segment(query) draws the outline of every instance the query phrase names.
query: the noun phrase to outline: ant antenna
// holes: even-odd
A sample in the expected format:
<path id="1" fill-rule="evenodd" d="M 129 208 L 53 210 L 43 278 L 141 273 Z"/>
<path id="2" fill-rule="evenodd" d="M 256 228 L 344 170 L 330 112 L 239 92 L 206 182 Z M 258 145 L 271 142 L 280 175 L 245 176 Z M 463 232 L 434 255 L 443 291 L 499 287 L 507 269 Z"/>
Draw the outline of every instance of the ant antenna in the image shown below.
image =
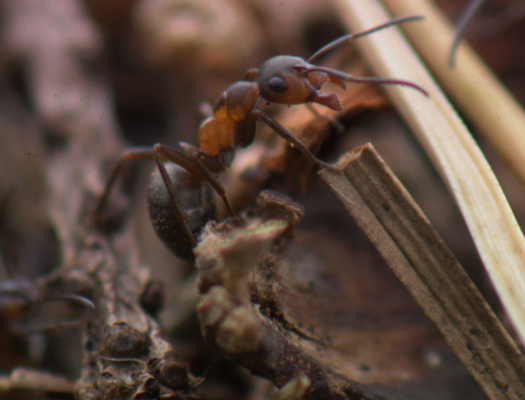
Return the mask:
<path id="1" fill-rule="evenodd" d="M 338 70 L 326 67 L 319 66 L 315 66 L 308 69 L 308 72 L 318 71 L 323 72 L 335 78 L 343 81 L 361 83 L 387 84 L 407 86 L 417 90 L 427 97 L 429 97 L 429 93 L 423 88 L 417 84 L 413 82 L 405 80 L 393 79 L 378 77 L 356 77 Z"/>
<path id="2" fill-rule="evenodd" d="M 467 8 L 463 12 L 458 21 L 456 28 L 456 32 L 449 56 L 449 64 L 451 68 L 455 68 L 455 59 L 458 47 L 460 42 L 463 37 L 468 26 L 474 16 L 486 0 L 473 0 L 469 2 Z"/>
<path id="3" fill-rule="evenodd" d="M 323 47 L 311 56 L 306 62 L 312 63 L 327 53 L 341 46 L 349 43 L 353 40 L 370 34 L 392 26 L 407 22 L 423 20 L 425 17 L 418 15 L 399 17 L 380 25 L 364 31 L 346 35 L 330 43 Z M 417 90 L 427 97 L 429 96 L 428 92 L 420 86 L 412 82 L 404 80 L 383 78 L 379 77 L 355 77 L 351 75 L 331 68 L 319 66 L 308 67 L 308 72 L 318 71 L 323 72 L 333 77 L 342 81 L 361 83 L 388 84 L 407 86 Z"/>
<path id="4" fill-rule="evenodd" d="M 353 40 L 370 34 L 392 26 L 407 22 L 413 21 L 424 20 L 424 17 L 420 15 L 413 15 L 411 16 L 405 16 L 396 18 L 389 21 L 385 23 L 367 30 L 361 32 L 353 33 L 343 36 L 328 44 L 323 47 L 313 54 L 310 58 L 306 60 L 308 63 L 312 63 L 327 53 L 341 46 L 349 43 Z"/>

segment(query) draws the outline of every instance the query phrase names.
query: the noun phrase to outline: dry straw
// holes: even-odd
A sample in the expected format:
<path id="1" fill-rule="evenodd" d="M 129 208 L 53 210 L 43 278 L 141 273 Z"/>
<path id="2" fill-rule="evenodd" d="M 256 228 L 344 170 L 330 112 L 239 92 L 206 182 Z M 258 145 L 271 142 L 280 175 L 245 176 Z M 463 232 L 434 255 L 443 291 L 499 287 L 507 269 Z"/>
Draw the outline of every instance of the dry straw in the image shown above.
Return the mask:
<path id="1" fill-rule="evenodd" d="M 431 94 L 428 99 L 416 91 L 394 86 L 385 87 L 386 92 L 416 136 L 453 195 L 469 228 L 484 265 L 505 308 L 521 339 L 525 341 L 525 240 L 510 207 L 490 166 L 455 110 L 402 34 L 396 29 L 392 28 L 361 39 L 356 43 L 368 63 L 378 76 L 392 77 L 411 80 L 420 84 Z M 469 70 L 472 76 L 463 83 L 470 86 L 456 88 L 467 92 L 464 103 L 469 103 L 469 98 L 475 98 L 479 108 L 471 112 L 471 118 L 479 116 L 495 130 L 493 119 L 505 120 L 513 126 L 504 129 L 514 140 L 504 152 L 510 162 L 525 159 L 522 141 L 512 132 L 525 132 L 525 128 L 519 128 L 513 125 L 525 120 L 520 110 L 478 59 L 475 68 L 469 62 L 470 57 L 465 58 L 464 51 L 459 51 L 456 71 L 449 74 L 464 74 L 463 69 Z M 440 17 L 425 0 L 386 0 L 396 16 L 416 13 L 424 16 L 425 20 L 405 24 L 420 41 L 440 61 L 442 69 L 447 68 L 447 52 L 452 42 L 452 33 L 445 23 L 438 23 Z M 336 0 L 344 22 L 351 32 L 361 31 L 384 22 L 392 17 L 378 0 Z M 505 110 L 490 111 L 490 104 L 509 104 Z M 478 92 L 474 93 L 473 82 L 478 82 Z M 441 44 L 431 42 L 438 37 Z M 457 82 L 446 84 L 452 86 L 462 84 Z"/>

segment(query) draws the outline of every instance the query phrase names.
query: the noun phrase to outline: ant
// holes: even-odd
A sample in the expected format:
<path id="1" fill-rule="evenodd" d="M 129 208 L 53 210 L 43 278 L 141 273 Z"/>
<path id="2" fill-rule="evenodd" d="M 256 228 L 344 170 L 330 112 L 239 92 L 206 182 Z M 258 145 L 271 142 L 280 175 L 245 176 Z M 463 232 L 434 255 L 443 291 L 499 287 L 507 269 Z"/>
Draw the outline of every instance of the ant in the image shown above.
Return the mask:
<path id="1" fill-rule="evenodd" d="M 455 66 L 455 61 L 457 49 L 463 37 L 468 26 L 475 15 L 481 7 L 482 7 L 486 0 L 471 0 L 466 7 L 461 15 L 459 19 L 456 27 L 456 31 L 449 55 L 449 64 L 453 69 Z"/>
<path id="2" fill-rule="evenodd" d="M 356 77 L 337 70 L 312 64 L 321 56 L 353 40 L 397 24 L 424 19 L 420 16 L 407 16 L 394 19 L 368 30 L 343 36 L 320 49 L 307 60 L 299 57 L 282 55 L 271 58 L 264 63 L 259 70 L 249 70 L 246 80 L 233 83 L 220 95 L 213 108 L 213 115 L 204 121 L 198 131 L 199 149 L 182 141 L 178 148 L 156 143 L 152 148 L 137 147 L 126 150 L 111 170 L 106 184 L 95 210 L 95 218 L 99 220 L 120 169 L 129 160 L 155 160 L 160 176 L 150 187 L 148 198 L 151 219 L 158 235 L 173 252 L 183 259 L 193 260 L 193 249 L 197 243 L 196 237 L 205 223 L 213 217 L 211 186 L 222 199 L 230 216 L 236 220 L 235 212 L 216 176 L 224 172 L 232 163 L 236 146 L 247 147 L 255 140 L 256 120 L 261 119 L 279 135 L 303 153 L 306 158 L 319 167 L 336 168 L 331 165 L 317 159 L 303 143 L 277 121 L 258 108 L 261 101 L 291 105 L 317 103 L 336 111 L 343 109 L 336 93 L 319 93 L 324 82 L 331 81 L 345 89 L 345 82 L 392 84 L 409 86 L 428 96 L 427 92 L 417 84 L 408 81 L 373 77 Z M 189 219 L 187 214 L 190 207 L 194 208 Z M 165 165 L 165 159 L 172 162 Z"/>

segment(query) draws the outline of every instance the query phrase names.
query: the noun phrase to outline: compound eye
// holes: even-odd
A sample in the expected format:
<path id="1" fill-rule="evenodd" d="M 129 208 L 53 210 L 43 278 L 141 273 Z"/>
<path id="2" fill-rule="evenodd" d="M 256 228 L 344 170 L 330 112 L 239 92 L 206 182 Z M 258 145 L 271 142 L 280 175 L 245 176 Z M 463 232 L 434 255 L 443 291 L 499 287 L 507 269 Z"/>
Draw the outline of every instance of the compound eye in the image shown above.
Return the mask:
<path id="1" fill-rule="evenodd" d="M 272 77 L 268 82 L 268 86 L 272 91 L 277 92 L 283 92 L 287 90 L 288 89 L 288 85 L 284 79 L 280 77 Z"/>

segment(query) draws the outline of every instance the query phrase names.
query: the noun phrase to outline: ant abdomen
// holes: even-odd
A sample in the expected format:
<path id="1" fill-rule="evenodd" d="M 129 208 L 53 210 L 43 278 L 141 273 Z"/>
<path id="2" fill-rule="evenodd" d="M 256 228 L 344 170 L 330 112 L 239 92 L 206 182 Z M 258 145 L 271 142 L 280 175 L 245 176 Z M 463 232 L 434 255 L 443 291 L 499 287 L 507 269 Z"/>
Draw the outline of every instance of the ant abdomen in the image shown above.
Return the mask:
<path id="1" fill-rule="evenodd" d="M 173 204 L 169 196 L 164 181 L 157 169 L 152 175 L 147 194 L 148 207 L 152 224 L 157 235 L 174 254 L 183 259 L 189 261 L 194 261 L 193 247 L 192 243 L 185 231 L 181 222 L 177 217 Z M 166 163 L 165 166 L 178 197 L 181 209 L 184 213 L 187 223 L 192 235 L 196 238 L 206 223 L 211 220 L 216 218 L 216 211 L 212 187 L 205 181 L 200 179 L 174 163 Z"/>

